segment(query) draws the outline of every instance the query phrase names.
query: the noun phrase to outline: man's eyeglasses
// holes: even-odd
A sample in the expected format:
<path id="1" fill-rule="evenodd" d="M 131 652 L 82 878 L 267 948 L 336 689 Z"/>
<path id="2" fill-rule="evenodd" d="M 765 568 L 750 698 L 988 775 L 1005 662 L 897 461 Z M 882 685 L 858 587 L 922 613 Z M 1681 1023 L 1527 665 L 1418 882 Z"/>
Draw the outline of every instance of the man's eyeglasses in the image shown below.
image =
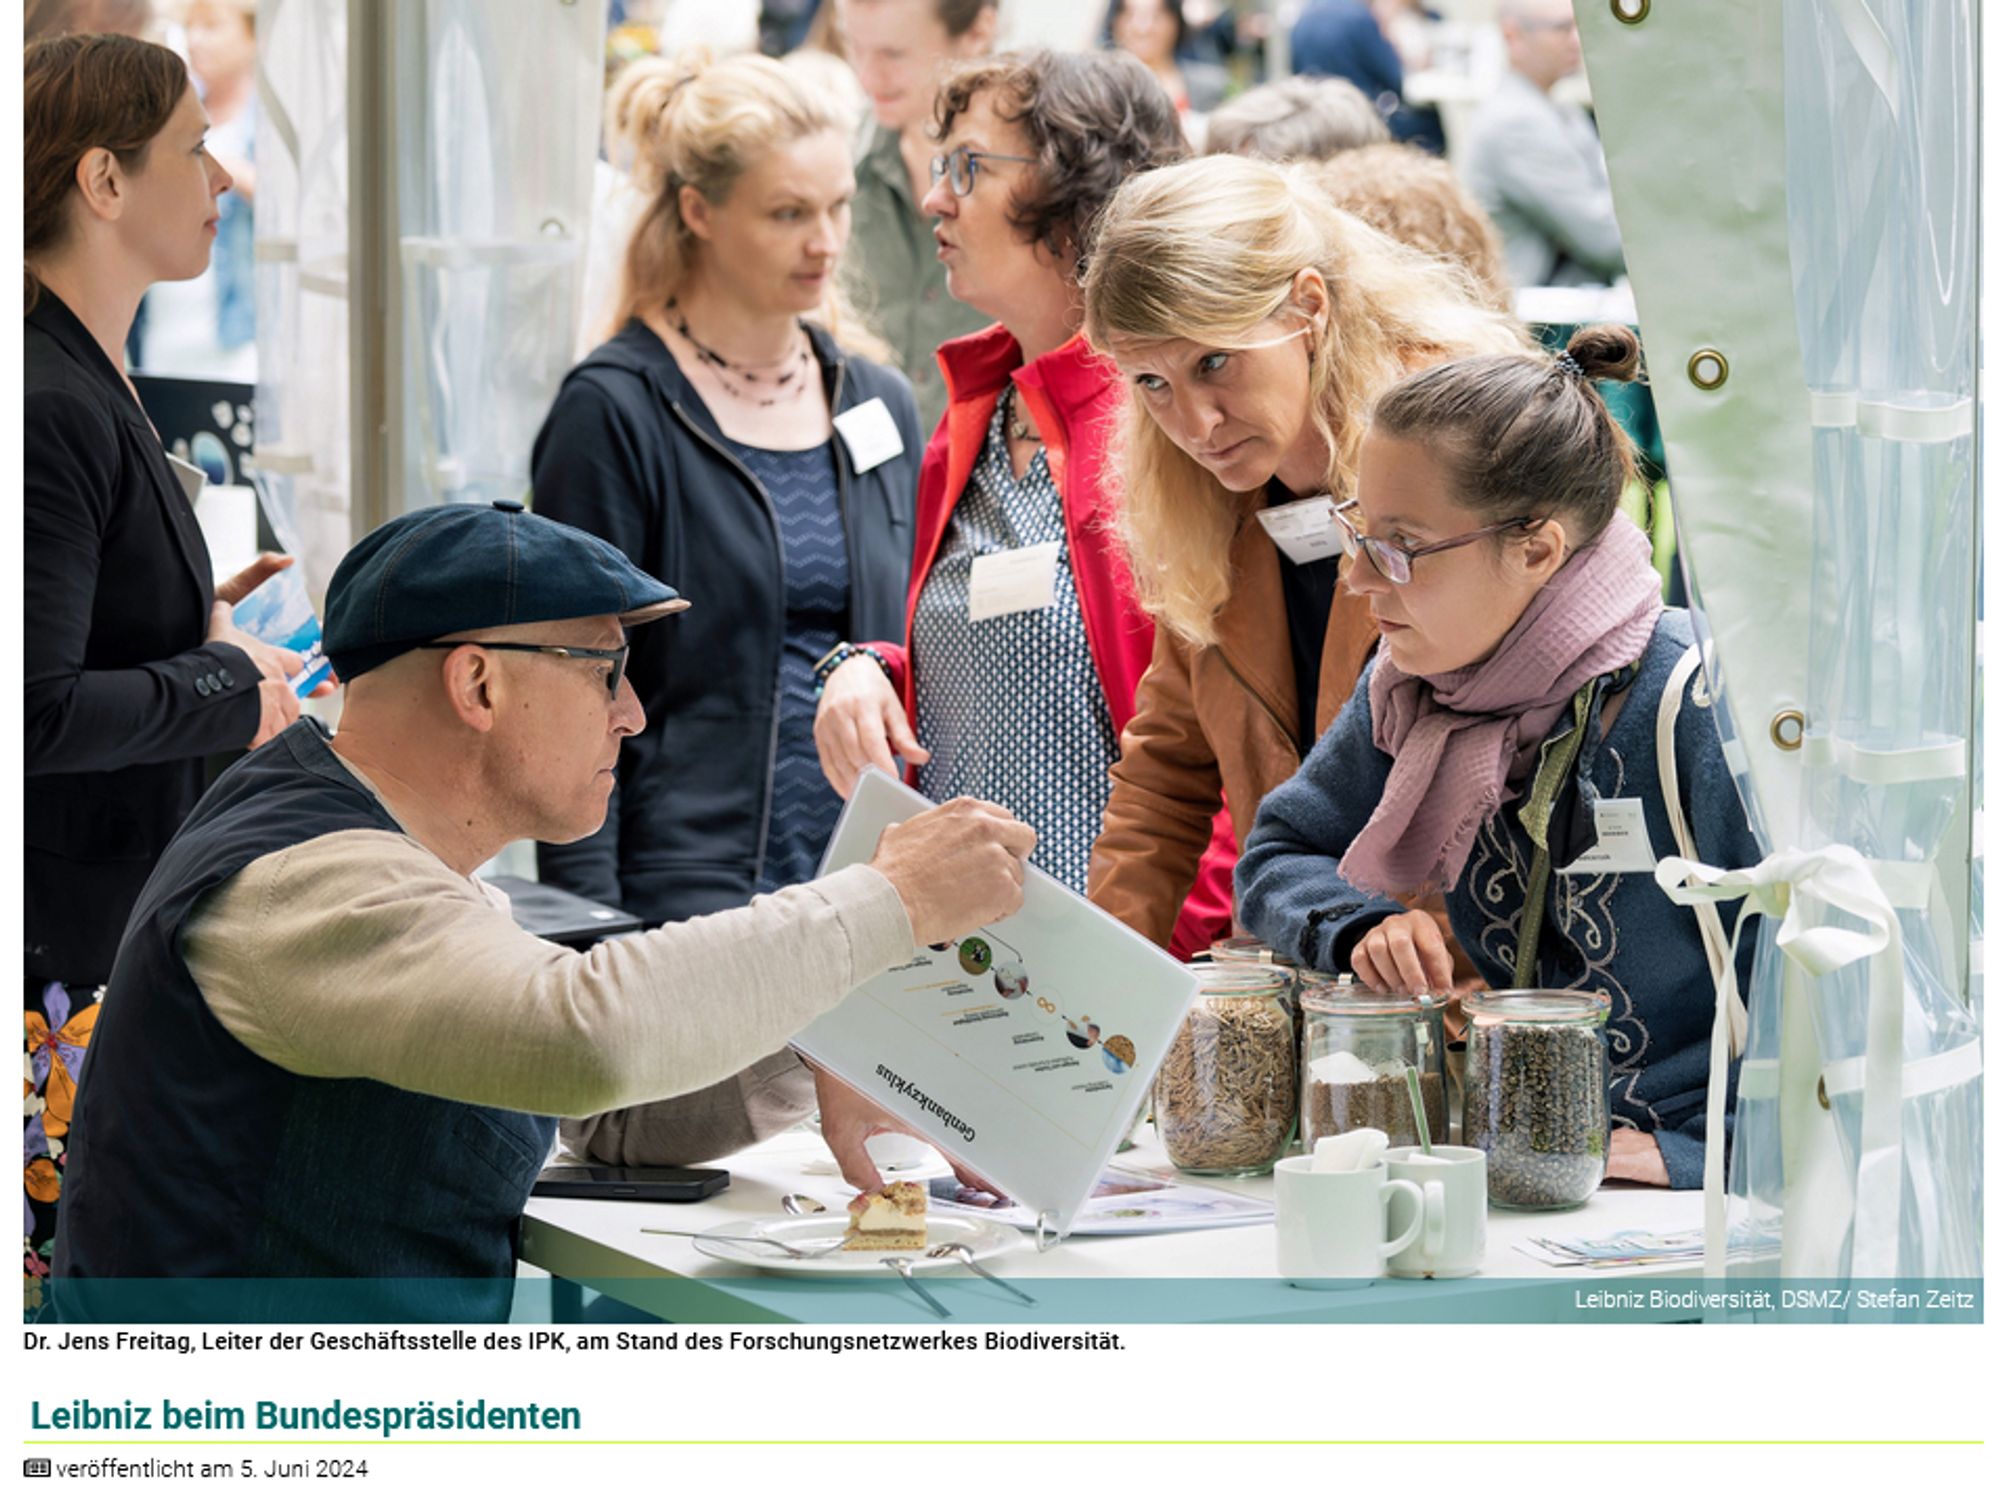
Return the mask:
<path id="1" fill-rule="evenodd" d="M 989 161 L 1032 163 L 1036 158 L 979 151 L 961 145 L 947 154 L 935 156 L 931 159 L 930 178 L 933 185 L 947 177 L 953 196 L 962 198 L 970 194 L 975 184 L 982 163 Z"/>
<path id="2" fill-rule="evenodd" d="M 450 650 L 469 645 L 489 650 L 545 654 L 576 659 L 610 661 L 611 668 L 605 683 L 608 696 L 615 700 L 620 688 L 630 650 L 630 642 L 613 649 L 599 649 L 573 646 L 481 641 L 444 641 L 422 644 L 422 649 Z"/>
<path id="3" fill-rule="evenodd" d="M 1411 582 L 1410 564 L 1415 558 L 1460 547 L 1484 537 L 1517 528 L 1540 526 L 1541 518 L 1517 517 L 1441 541 L 1410 548 L 1363 534 L 1356 524 L 1359 502 L 1358 497 L 1336 505 L 1334 512 L 1352 546 L 1365 553 L 1374 567 L 1391 583 L 1401 585 Z"/>

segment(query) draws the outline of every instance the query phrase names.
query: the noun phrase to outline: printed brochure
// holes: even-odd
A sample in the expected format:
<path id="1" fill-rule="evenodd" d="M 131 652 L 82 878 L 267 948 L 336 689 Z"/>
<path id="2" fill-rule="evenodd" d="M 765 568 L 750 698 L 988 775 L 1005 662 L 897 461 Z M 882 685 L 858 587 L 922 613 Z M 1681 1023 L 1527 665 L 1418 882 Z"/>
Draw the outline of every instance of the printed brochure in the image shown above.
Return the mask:
<path id="1" fill-rule="evenodd" d="M 1022 909 L 1011 918 L 926 949 L 853 991 L 838 1008 L 813 1022 L 794 1041 L 800 1050 L 899 1116 L 1044 1220 L 1052 1234 L 1067 1234 L 1146 1098 L 1147 1089 L 1195 995 L 1196 977 L 1172 957 L 1030 864 Z M 860 778 L 821 863 L 822 873 L 868 860 L 885 828 L 932 805 L 916 791 L 871 769 Z"/>

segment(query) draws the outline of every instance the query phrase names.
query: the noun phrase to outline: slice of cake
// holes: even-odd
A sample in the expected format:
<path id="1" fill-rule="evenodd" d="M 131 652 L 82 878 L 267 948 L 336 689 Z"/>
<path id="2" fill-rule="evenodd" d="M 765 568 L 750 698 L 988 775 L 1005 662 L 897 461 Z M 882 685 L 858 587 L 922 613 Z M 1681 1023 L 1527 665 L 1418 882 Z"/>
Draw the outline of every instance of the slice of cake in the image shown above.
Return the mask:
<path id="1" fill-rule="evenodd" d="M 849 1203 L 849 1226 L 842 1250 L 885 1251 L 921 1249 L 925 1247 L 927 1196 L 924 1186 L 912 1181 L 891 1182 L 882 1192 L 864 1192 Z"/>

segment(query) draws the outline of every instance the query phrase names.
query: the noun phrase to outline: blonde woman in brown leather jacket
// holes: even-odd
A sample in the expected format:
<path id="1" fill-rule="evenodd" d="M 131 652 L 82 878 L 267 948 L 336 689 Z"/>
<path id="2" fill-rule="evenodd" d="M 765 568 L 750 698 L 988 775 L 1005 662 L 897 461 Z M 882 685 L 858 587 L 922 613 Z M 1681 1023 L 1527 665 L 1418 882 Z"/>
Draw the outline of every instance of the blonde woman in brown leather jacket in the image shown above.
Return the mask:
<path id="1" fill-rule="evenodd" d="M 1157 624 L 1154 652 L 1123 735 L 1102 833 L 1093 850 L 1087 887 L 1092 900 L 1157 943 L 1164 943 L 1206 847 L 1211 819 L 1225 798 L 1240 847 L 1265 794 L 1297 772 L 1304 754 L 1340 711 L 1377 639 L 1368 608 L 1344 586 L 1330 502 L 1352 495 L 1355 455 L 1373 397 L 1413 369 L 1462 355 L 1525 349 L 1519 325 L 1485 305 L 1464 276 L 1383 236 L 1332 205 L 1304 169 L 1215 156 L 1133 178 L 1104 211 L 1084 281 L 1086 330 L 1126 378 L 1122 526 L 1140 599 Z"/>

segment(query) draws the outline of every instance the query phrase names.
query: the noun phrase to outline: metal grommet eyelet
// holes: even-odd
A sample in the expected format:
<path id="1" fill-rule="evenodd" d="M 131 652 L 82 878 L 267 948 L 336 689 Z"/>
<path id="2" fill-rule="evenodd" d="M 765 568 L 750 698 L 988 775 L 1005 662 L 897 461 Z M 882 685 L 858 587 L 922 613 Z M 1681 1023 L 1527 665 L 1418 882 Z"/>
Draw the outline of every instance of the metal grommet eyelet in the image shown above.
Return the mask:
<path id="1" fill-rule="evenodd" d="M 1779 711 L 1770 724 L 1770 735 L 1773 742 L 1779 749 L 1790 752 L 1798 750 L 1802 746 L 1805 721 L 1804 713 L 1796 708 Z"/>
<path id="2" fill-rule="evenodd" d="M 1705 347 L 1695 351 L 1688 361 L 1687 371 L 1690 381 L 1699 389 L 1706 391 L 1714 390 L 1720 387 L 1727 381 L 1729 374 L 1729 362 L 1722 352 L 1712 347 Z"/>
<path id="3" fill-rule="evenodd" d="M 1822 1109 L 1831 1111 L 1831 1102 L 1823 1072 L 1817 1080 L 1816 1091 L 1818 1102 Z"/>
<path id="4" fill-rule="evenodd" d="M 1650 0 L 1610 0 L 1610 10 L 1616 20 L 1628 26 L 1636 26 L 1646 19 L 1650 11 Z"/>

